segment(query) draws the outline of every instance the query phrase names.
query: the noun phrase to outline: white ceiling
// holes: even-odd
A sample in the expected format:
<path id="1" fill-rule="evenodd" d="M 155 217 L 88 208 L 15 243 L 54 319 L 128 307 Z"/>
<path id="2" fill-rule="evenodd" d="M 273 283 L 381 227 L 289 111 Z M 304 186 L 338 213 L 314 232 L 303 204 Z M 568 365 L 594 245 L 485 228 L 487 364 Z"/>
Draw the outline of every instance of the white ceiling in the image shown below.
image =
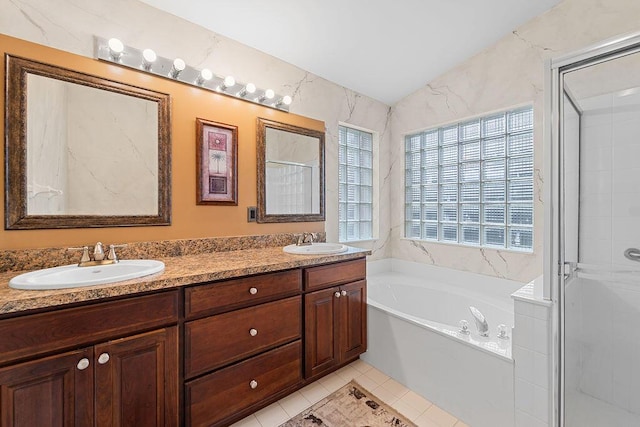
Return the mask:
<path id="1" fill-rule="evenodd" d="M 556 5 L 561 0 L 270 0 L 141 0 L 146 3 L 274 56 L 324 78 L 390 105 L 418 89 L 448 70 L 491 45 L 527 21 Z"/>

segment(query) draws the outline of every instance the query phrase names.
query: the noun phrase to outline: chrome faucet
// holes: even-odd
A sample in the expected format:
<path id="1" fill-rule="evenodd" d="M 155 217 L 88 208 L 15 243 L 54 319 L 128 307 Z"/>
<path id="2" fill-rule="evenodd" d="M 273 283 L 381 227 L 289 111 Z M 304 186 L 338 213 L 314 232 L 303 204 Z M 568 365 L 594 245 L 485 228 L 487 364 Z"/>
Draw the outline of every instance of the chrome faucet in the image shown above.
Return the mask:
<path id="1" fill-rule="evenodd" d="M 470 306 L 469 308 L 474 318 L 479 335 L 485 337 L 489 337 L 489 327 L 485 317 L 476 307 Z"/>

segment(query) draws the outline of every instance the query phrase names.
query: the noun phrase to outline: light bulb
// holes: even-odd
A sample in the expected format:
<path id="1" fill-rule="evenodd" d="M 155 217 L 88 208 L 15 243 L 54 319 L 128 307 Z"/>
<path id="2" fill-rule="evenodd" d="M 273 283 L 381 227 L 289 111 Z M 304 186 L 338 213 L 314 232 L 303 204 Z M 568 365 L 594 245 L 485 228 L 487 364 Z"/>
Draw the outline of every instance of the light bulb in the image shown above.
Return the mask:
<path id="1" fill-rule="evenodd" d="M 184 70 L 186 66 L 185 62 L 181 59 L 180 58 L 176 58 L 173 62 L 172 67 L 169 74 L 170 77 L 176 79 L 180 73 Z"/>
<path id="2" fill-rule="evenodd" d="M 147 63 L 152 63 L 156 61 L 157 57 L 156 53 L 151 49 L 145 49 L 142 54 L 145 61 L 149 62 Z"/>
<path id="3" fill-rule="evenodd" d="M 253 94 L 256 90 L 256 86 L 252 83 L 247 83 L 240 92 L 237 93 L 237 96 L 241 97 L 245 97 L 248 94 Z"/>
<path id="4" fill-rule="evenodd" d="M 224 83 L 223 81 L 225 87 L 227 88 L 235 86 L 236 82 L 234 77 L 232 76 L 227 76 L 226 78 L 225 76 Z"/>
<path id="5" fill-rule="evenodd" d="M 204 85 L 205 82 L 211 80 L 212 76 L 213 78 L 213 73 L 208 69 L 206 68 L 202 70 L 201 71 L 197 78 L 195 83 L 198 85 Z"/>
<path id="6" fill-rule="evenodd" d="M 228 76 L 226 77 L 225 77 L 222 83 L 217 89 L 218 91 L 223 92 L 227 89 L 236 85 L 235 78 L 232 76 Z"/>
<path id="7" fill-rule="evenodd" d="M 263 103 L 268 100 L 274 99 L 275 93 L 272 89 L 267 89 L 262 95 L 255 99 L 256 102 Z"/>
<path id="8" fill-rule="evenodd" d="M 278 100 L 275 105 L 276 108 L 278 108 L 282 106 L 283 105 L 288 106 L 291 104 L 292 100 L 292 99 L 290 96 L 286 95 Z"/>
<path id="9" fill-rule="evenodd" d="M 200 74 L 203 79 L 208 81 L 209 79 L 210 81 L 213 76 L 213 73 L 208 69 L 206 68 L 202 70 Z"/>
<path id="10" fill-rule="evenodd" d="M 184 70 L 186 66 L 185 62 L 181 59 L 180 58 L 176 58 L 173 63 L 173 67 L 178 71 L 182 71 Z"/>
<path id="11" fill-rule="evenodd" d="M 151 49 L 146 49 L 142 51 L 143 61 L 143 65 L 142 63 L 143 69 L 144 69 L 148 71 L 151 69 L 153 63 L 156 61 L 157 57 L 156 53 Z"/>
<path id="12" fill-rule="evenodd" d="M 116 38 L 112 38 L 108 40 L 108 45 L 110 53 L 110 54 L 114 60 L 119 60 L 124 50 L 124 46 L 123 43 L 118 39 Z"/>

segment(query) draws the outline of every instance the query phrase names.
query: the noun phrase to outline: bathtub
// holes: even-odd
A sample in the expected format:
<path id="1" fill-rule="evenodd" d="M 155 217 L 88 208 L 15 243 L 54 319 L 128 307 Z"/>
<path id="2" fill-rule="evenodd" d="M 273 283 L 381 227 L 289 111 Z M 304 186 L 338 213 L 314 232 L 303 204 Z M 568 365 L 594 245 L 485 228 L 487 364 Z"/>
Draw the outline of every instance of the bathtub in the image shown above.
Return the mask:
<path id="1" fill-rule="evenodd" d="M 361 356 L 363 360 L 405 385 L 473 427 L 514 426 L 514 364 L 511 354 L 511 335 L 514 322 L 513 305 L 510 295 L 521 287 L 523 283 L 394 259 L 368 262 L 367 284 L 368 298 L 368 351 Z M 489 325 L 490 338 L 479 337 L 469 309 L 470 304 L 477 307 L 485 316 Z M 497 338 L 496 328 L 500 324 L 506 325 L 509 336 L 507 340 Z M 459 320 L 469 321 L 470 335 L 459 333 Z"/>

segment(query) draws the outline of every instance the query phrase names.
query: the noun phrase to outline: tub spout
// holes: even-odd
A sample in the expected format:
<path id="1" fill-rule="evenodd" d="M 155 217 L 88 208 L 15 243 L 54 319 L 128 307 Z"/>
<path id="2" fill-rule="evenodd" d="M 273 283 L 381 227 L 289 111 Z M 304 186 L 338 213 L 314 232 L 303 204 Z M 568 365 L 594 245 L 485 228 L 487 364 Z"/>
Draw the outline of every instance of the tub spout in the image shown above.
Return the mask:
<path id="1" fill-rule="evenodd" d="M 485 317 L 476 307 L 470 306 L 469 308 L 473 316 L 480 336 L 487 337 L 489 336 L 489 327 Z"/>

